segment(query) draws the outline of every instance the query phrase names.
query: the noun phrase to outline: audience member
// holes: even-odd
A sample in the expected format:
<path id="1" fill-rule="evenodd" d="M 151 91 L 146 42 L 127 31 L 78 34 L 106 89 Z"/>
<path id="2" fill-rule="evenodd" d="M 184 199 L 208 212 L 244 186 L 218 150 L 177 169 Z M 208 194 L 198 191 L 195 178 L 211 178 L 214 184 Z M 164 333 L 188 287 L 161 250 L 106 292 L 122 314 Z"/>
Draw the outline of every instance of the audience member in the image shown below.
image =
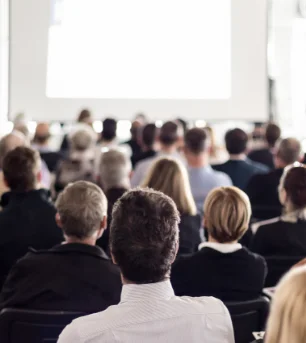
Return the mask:
<path id="1" fill-rule="evenodd" d="M 136 156 L 131 158 L 132 162 L 133 167 L 134 166 L 139 162 L 145 159 L 153 157 L 156 155 L 155 143 L 158 130 L 155 124 L 151 123 L 144 126 L 141 133 L 141 140 L 140 138 L 142 152 Z"/>
<path id="2" fill-rule="evenodd" d="M 187 131 L 185 135 L 185 144 L 184 153 L 187 161 L 189 177 L 192 194 L 196 203 L 197 209 L 200 214 L 202 212 L 204 200 L 210 191 L 214 188 L 221 186 L 228 186 L 232 185 L 231 179 L 224 173 L 213 170 L 209 164 L 209 158 L 210 144 L 208 135 L 204 129 L 194 128 Z"/>
<path id="3" fill-rule="evenodd" d="M 181 144 L 183 137 L 183 131 L 180 125 L 174 122 L 169 121 L 169 122 L 164 123 L 160 130 L 158 140 L 160 144 L 160 150 L 155 157 L 147 158 L 141 161 L 137 164 L 134 172 L 132 176 L 131 183 L 132 187 L 139 186 L 147 175 L 148 171 L 153 163 L 158 157 L 169 156 L 180 160 L 182 156 L 178 153 L 177 149 Z"/>
<path id="4" fill-rule="evenodd" d="M 104 190 L 108 203 L 107 224 L 107 228 L 110 228 L 112 216 L 112 212 L 113 206 L 118 199 L 130 188 L 130 177 L 132 168 L 131 163 L 127 156 L 121 152 L 117 150 L 110 150 L 102 154 L 100 164 L 99 181 L 100 187 Z M 101 246 L 109 254 L 109 230 L 106 230 L 102 237 L 97 241 L 97 245 Z"/>
<path id="5" fill-rule="evenodd" d="M 65 187 L 67 185 L 71 182 L 81 181 L 81 180 L 94 182 L 95 178 L 94 172 L 95 150 L 95 144 L 96 142 L 94 133 L 89 130 L 85 129 L 81 129 L 74 132 L 69 138 L 69 145 L 70 149 L 67 158 L 61 161 L 59 165 L 56 173 L 55 190 L 58 192 L 62 191 Z"/>
<path id="6" fill-rule="evenodd" d="M 246 190 L 251 202 L 254 217 L 258 219 L 269 219 L 275 217 L 280 216 L 282 211 L 282 206 L 279 200 L 278 193 L 278 187 L 285 167 L 297 161 L 301 161 L 303 157 L 301 145 L 299 141 L 294 138 L 288 138 L 281 141 L 274 158 L 276 169 L 266 174 L 258 174 L 251 179 Z"/>
<path id="7" fill-rule="evenodd" d="M 208 242 L 200 244 L 200 251 L 192 255 L 179 258 L 173 266 L 171 278 L 176 295 L 201 296 L 214 296 L 224 301 L 242 301 L 257 298 L 262 292 L 267 271 L 266 263 L 262 257 L 251 252 L 246 248 L 241 246 L 238 241 L 244 234 L 248 228 L 251 212 L 250 203 L 245 193 L 235 187 L 222 187 L 211 191 L 205 202 L 204 211 L 205 215 L 204 224 L 205 228 L 208 232 Z"/>
<path id="8" fill-rule="evenodd" d="M 1 199 L 1 204 L 4 209 L 0 213 L 0 226 L 2 230 L 0 245 L 0 285 L 2 283 L 12 265 L 20 258 L 25 255 L 29 247 L 37 249 L 42 249 L 49 248 L 61 242 L 63 238 L 60 230 L 57 226 L 55 220 L 56 210 L 49 200 L 49 191 L 37 188 L 41 180 L 41 162 L 38 152 L 26 147 L 18 147 L 6 154 L 2 164 L 4 180 L 11 191 L 4 194 Z"/>
<path id="9" fill-rule="evenodd" d="M 77 122 L 79 125 L 86 126 L 84 125 L 92 127 L 92 124 L 93 120 L 91 112 L 87 109 L 83 109 L 78 116 Z M 68 152 L 70 148 L 69 145 L 69 140 L 68 135 L 65 135 L 62 142 L 60 149 L 61 152 L 64 153 Z M 80 129 L 80 127 L 77 128 Z"/>
<path id="10" fill-rule="evenodd" d="M 272 307 L 270 311 L 264 343 L 305 343 L 306 327 L 304 316 L 306 303 L 306 267 L 300 267 L 290 271 L 288 274 L 286 274 L 277 287 L 273 298 Z"/>
<path id="11" fill-rule="evenodd" d="M 122 196 L 114 206 L 110 240 L 113 260 L 119 266 L 124 284 L 119 305 L 110 307 L 106 311 L 89 316 L 77 319 L 64 330 L 59 339 L 59 343 L 98 342 L 141 342 L 152 343 L 157 341 L 161 343 L 172 342 L 182 343 L 211 342 L 234 343 L 234 338 L 231 320 L 227 309 L 219 300 L 212 298 L 181 298 L 175 297 L 169 278 L 171 265 L 175 258 L 178 245 L 178 232 L 179 214 L 173 201 L 167 196 L 161 193 L 146 189 L 135 189 Z"/>
<path id="12" fill-rule="evenodd" d="M 215 170 L 223 172 L 229 175 L 232 180 L 233 185 L 243 190 L 245 190 L 250 179 L 256 174 L 264 173 L 269 171 L 268 167 L 265 166 L 259 163 L 254 162 L 247 158 L 246 154 L 248 141 L 248 135 L 242 130 L 238 128 L 226 132 L 225 138 L 226 148 L 231 158 L 225 163 L 213 166 Z"/>
<path id="13" fill-rule="evenodd" d="M 196 206 L 191 193 L 187 172 L 184 166 L 179 162 L 173 159 L 167 158 L 161 158 L 154 163 L 149 173 L 142 186 L 151 188 L 157 191 L 161 191 L 172 199 L 175 203 L 180 214 L 180 220 L 179 229 L 180 233 L 179 238 L 179 248 L 178 253 L 181 254 L 191 253 L 197 251 L 198 247 L 201 242 L 200 234 L 201 222 L 201 217 L 197 213 Z"/>
<path id="14" fill-rule="evenodd" d="M 137 121 L 133 121 L 130 130 L 131 136 L 130 140 L 129 140 L 123 144 L 127 144 L 130 147 L 131 151 L 131 159 L 132 161 L 138 157 L 141 153 L 142 149 L 141 150 L 141 146 L 139 143 L 139 134 L 142 126 L 140 122 L 136 120 Z"/>
<path id="15" fill-rule="evenodd" d="M 117 122 L 115 119 L 111 118 L 107 118 L 103 120 L 103 129 L 101 133 L 101 136 L 99 144 L 98 144 L 100 148 L 112 148 L 116 147 L 118 143 L 116 139 L 117 137 Z"/>
<path id="16" fill-rule="evenodd" d="M 284 214 L 280 217 L 255 224 L 255 229 L 258 227 L 252 243 L 252 250 L 265 256 L 271 255 L 272 256 L 278 255 L 287 256 L 306 256 L 306 165 L 287 167 L 281 179 L 279 187 L 279 195 L 280 201 L 284 207 Z"/>
<path id="17" fill-rule="evenodd" d="M 109 306 L 119 303 L 120 299 L 121 285 L 120 273 L 117 267 L 112 264 L 102 249 L 96 246 L 96 240 L 102 235 L 106 225 L 107 201 L 99 187 L 87 182 L 80 181 L 66 187 L 57 200 L 57 213 L 56 218 L 58 226 L 62 229 L 65 237 L 65 244 L 58 245 L 49 250 L 35 251 L 33 250 L 15 264 L 10 272 L 0 295 L 0 308 L 11 307 L 45 310 L 76 311 L 87 313 L 91 313 L 104 310 Z"/>
<path id="18" fill-rule="evenodd" d="M 50 130 L 49 124 L 47 123 L 38 123 L 36 129 L 36 130 L 32 144 L 32 147 L 39 151 L 40 155 L 42 159 L 46 164 L 50 172 L 55 172 L 57 168 L 59 162 L 62 158 L 62 154 L 58 152 L 52 150 L 49 143 L 51 135 Z"/>
<path id="19" fill-rule="evenodd" d="M 248 156 L 252 161 L 260 163 L 265 165 L 271 169 L 272 171 L 275 167 L 274 162 L 275 148 L 277 143 L 280 138 L 281 134 L 281 130 L 279 126 L 275 124 L 271 123 L 267 125 L 265 132 L 265 136 L 266 146 L 260 149 L 254 150 L 250 152 Z"/>

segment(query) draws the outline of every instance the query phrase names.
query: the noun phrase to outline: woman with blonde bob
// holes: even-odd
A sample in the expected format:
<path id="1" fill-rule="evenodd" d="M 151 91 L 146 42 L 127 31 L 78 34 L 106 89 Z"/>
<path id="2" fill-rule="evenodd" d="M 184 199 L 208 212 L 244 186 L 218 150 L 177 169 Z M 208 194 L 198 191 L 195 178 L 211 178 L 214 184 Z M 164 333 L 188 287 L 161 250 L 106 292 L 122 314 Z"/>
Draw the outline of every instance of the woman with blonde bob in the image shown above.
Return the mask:
<path id="1" fill-rule="evenodd" d="M 211 191 L 205 201 L 204 210 L 204 226 L 208 233 L 208 242 L 202 243 L 199 247 L 199 251 L 193 255 L 178 259 L 173 266 L 171 278 L 174 290 L 176 295 L 197 296 L 213 296 L 225 301 L 242 301 L 257 298 L 261 293 L 263 288 L 266 275 L 266 265 L 265 261 L 262 257 L 251 252 L 246 248 L 241 246 L 238 242 L 248 228 L 251 214 L 251 209 L 249 200 L 246 194 L 242 191 L 235 187 L 220 187 Z"/>
<path id="2" fill-rule="evenodd" d="M 287 274 L 283 278 L 278 285 L 273 299 L 272 306 L 267 326 L 265 341 L 265 343 L 304 343 L 306 339 L 306 323 L 304 315 L 305 315 L 306 299 L 306 267 L 302 266 L 293 269 Z"/>
<path id="3" fill-rule="evenodd" d="M 180 239 L 179 254 L 191 253 L 197 251 L 198 246 L 201 242 L 199 231 L 201 227 L 201 219 L 199 215 L 197 215 L 196 206 L 191 191 L 187 171 L 180 161 L 169 158 L 161 158 L 156 161 L 151 168 L 147 177 L 141 187 L 148 187 L 158 191 L 160 191 L 172 198 L 176 205 L 181 215 L 181 221 L 179 226 L 180 232 Z"/>

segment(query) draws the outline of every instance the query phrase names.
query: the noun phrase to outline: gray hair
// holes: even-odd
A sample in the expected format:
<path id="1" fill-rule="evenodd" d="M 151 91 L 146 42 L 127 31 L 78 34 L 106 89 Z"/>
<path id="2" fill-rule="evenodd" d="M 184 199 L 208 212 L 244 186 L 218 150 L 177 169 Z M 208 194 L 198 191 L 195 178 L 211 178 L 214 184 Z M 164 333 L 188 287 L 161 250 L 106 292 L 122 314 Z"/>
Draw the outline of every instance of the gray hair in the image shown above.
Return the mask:
<path id="1" fill-rule="evenodd" d="M 83 129 L 79 129 L 70 135 L 69 139 L 72 151 L 84 151 L 93 148 L 96 142 L 96 140 L 95 133 L 90 131 L 89 129 L 85 129 L 81 128 Z"/>
<path id="2" fill-rule="evenodd" d="M 60 195 L 56 203 L 56 207 L 59 214 L 65 235 L 82 239 L 92 237 L 95 232 L 99 230 L 101 222 L 107 214 L 107 200 L 102 190 L 96 185 L 90 182 L 83 181 L 79 181 L 72 184 L 69 184 Z"/>
<path id="3" fill-rule="evenodd" d="M 118 150 L 110 150 L 101 154 L 100 166 L 99 171 L 100 177 L 100 181 L 102 185 L 104 190 L 107 190 L 114 187 L 124 187 L 129 188 L 129 176 L 132 168 L 130 160 L 128 159 L 126 155 Z"/>
<path id="4" fill-rule="evenodd" d="M 300 143 L 297 139 L 293 138 L 286 138 L 281 141 L 279 145 L 277 153 L 277 157 L 281 160 L 287 165 L 293 164 L 295 162 L 300 160 L 302 156 L 302 148 Z"/>
<path id="5" fill-rule="evenodd" d="M 17 147 L 26 145 L 26 138 L 22 133 L 17 131 L 13 131 L 13 132 L 3 137 L 0 141 L 0 167 L 2 167 L 2 163 L 4 158 L 7 154 L 9 152 L 13 150 Z"/>

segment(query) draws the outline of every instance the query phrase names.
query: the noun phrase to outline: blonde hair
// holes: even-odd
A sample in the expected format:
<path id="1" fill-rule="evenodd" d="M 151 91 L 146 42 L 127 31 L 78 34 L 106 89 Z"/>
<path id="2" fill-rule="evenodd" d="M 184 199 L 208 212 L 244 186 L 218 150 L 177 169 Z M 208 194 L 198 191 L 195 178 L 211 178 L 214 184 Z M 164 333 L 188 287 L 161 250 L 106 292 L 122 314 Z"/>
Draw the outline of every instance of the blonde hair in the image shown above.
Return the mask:
<path id="1" fill-rule="evenodd" d="M 141 187 L 147 187 L 152 188 L 155 190 L 160 191 L 172 198 L 181 214 L 196 215 L 197 212 L 195 203 L 191 192 L 190 185 L 186 168 L 178 161 L 170 158 L 161 158 L 155 162 L 151 168 L 147 177 Z"/>
<path id="2" fill-rule="evenodd" d="M 306 304 L 306 267 L 302 266 L 291 270 L 288 274 L 286 274 L 277 287 L 273 300 L 269 318 L 268 320 L 266 337 L 265 339 L 265 343 L 304 343 L 306 335 L 306 324 L 304 316 Z"/>
<path id="3" fill-rule="evenodd" d="M 241 190 L 235 187 L 221 187 L 213 190 L 209 193 L 205 201 L 204 206 L 205 226 L 210 236 L 221 243 L 226 243 L 235 241 L 241 238 L 248 228 L 251 215 L 251 205 L 248 196 Z"/>

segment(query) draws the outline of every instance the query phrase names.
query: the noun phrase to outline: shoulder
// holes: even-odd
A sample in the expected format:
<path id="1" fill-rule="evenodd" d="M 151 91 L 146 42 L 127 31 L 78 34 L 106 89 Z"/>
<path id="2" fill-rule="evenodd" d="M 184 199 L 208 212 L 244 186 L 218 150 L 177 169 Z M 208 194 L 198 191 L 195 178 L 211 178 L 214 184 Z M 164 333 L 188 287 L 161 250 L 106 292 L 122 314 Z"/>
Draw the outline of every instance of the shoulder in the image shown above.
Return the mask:
<path id="1" fill-rule="evenodd" d="M 267 230 L 274 230 L 278 228 L 283 225 L 283 223 L 280 218 L 281 217 L 277 217 L 267 220 L 258 222 L 252 225 L 252 229 L 253 233 L 257 233 L 260 231 L 264 232 L 263 231 L 267 232 Z"/>
<path id="2" fill-rule="evenodd" d="M 221 171 L 215 170 L 214 171 L 214 175 L 216 179 L 216 181 L 220 183 L 220 186 L 225 186 L 232 185 L 232 182 L 230 177 L 225 173 Z"/>
<path id="3" fill-rule="evenodd" d="M 251 251 L 245 247 L 244 246 L 242 250 L 243 250 L 247 258 L 253 263 L 258 265 L 259 266 L 265 266 L 266 264 L 264 257 L 263 257 L 260 255 Z"/>
<path id="4" fill-rule="evenodd" d="M 249 159 L 248 162 L 252 167 L 263 173 L 268 173 L 270 170 L 267 166 L 261 163 L 255 162 Z"/>

